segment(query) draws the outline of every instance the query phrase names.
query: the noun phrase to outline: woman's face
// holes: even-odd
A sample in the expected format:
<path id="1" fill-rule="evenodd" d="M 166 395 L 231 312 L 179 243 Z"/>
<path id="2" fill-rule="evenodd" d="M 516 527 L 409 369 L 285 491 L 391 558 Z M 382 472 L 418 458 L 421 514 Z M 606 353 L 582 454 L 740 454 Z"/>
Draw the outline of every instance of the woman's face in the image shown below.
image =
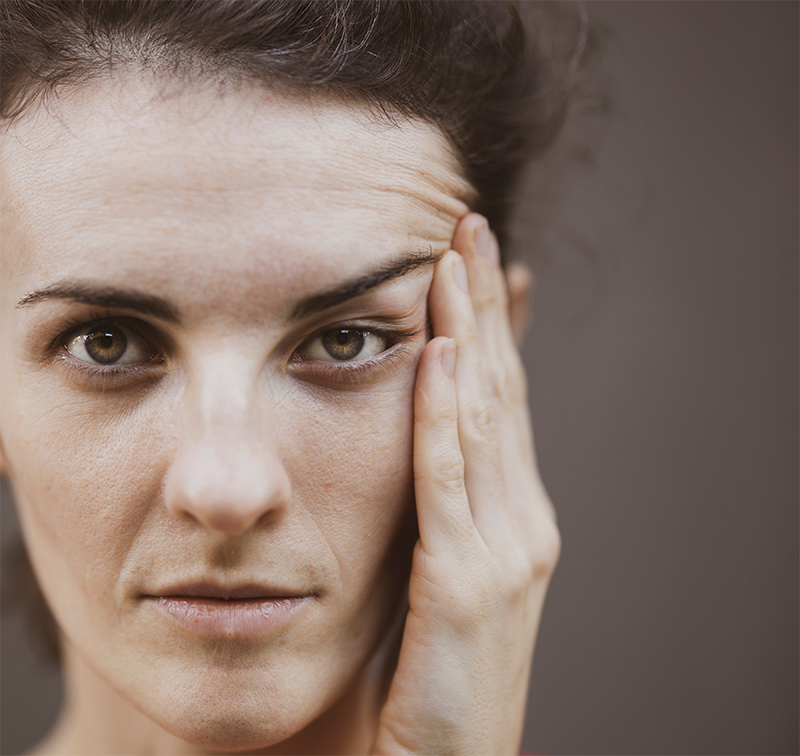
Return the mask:
<path id="1" fill-rule="evenodd" d="M 26 541 L 42 587 L 69 644 L 91 669 L 143 712 L 177 736 L 208 747 L 253 747 L 284 740 L 339 700 L 377 646 L 399 604 L 413 503 L 411 457 L 412 395 L 417 360 L 427 338 L 427 294 L 435 259 L 448 248 L 456 222 L 466 211 L 464 182 L 442 135 L 422 122 L 379 123 L 351 104 L 242 89 L 224 96 L 198 88 L 179 94 L 125 78 L 97 81 L 31 113 L 3 135 L 2 416 L 3 464 L 13 483 Z"/>

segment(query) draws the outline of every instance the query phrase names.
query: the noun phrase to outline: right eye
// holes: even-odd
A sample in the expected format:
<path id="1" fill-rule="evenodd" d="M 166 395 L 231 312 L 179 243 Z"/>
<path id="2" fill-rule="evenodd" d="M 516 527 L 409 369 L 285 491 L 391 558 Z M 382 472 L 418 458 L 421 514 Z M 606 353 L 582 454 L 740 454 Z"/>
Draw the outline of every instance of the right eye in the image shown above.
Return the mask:
<path id="1" fill-rule="evenodd" d="M 129 327 L 113 322 L 107 321 L 87 325 L 71 335 L 65 345 L 67 351 L 78 360 L 94 365 L 113 366 L 152 362 L 155 355 L 154 351 L 146 341 Z"/>

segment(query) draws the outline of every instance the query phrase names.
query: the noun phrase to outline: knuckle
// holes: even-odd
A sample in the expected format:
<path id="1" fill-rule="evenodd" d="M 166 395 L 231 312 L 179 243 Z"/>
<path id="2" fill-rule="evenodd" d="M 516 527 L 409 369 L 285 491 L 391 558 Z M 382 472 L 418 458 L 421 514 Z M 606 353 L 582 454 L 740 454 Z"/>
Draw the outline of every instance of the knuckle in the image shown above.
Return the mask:
<path id="1" fill-rule="evenodd" d="M 527 378 L 524 367 L 518 355 L 514 355 L 503 367 L 493 370 L 489 378 L 493 397 L 506 409 L 513 409 L 518 407 L 526 401 L 528 389 Z"/>
<path id="2" fill-rule="evenodd" d="M 433 467 L 433 472 L 437 486 L 447 494 L 455 496 L 462 495 L 465 490 L 465 466 L 463 456 L 459 451 L 449 451 L 437 456 L 435 465 Z M 417 480 L 431 473 L 415 470 L 415 476 Z"/>
<path id="3" fill-rule="evenodd" d="M 457 334 L 457 341 L 459 345 L 465 345 L 474 346 L 477 344 L 479 336 L 478 331 L 477 322 L 471 314 L 469 317 L 464 317 L 460 324 L 461 331 Z"/>
<path id="4" fill-rule="evenodd" d="M 504 556 L 503 565 L 503 572 L 509 597 L 513 600 L 523 600 L 527 597 L 533 579 L 532 575 L 531 562 L 522 549 L 517 548 L 508 550 Z"/>
<path id="5" fill-rule="evenodd" d="M 487 444 L 493 442 L 495 435 L 495 429 L 493 413 L 489 404 L 482 400 L 478 400 L 469 415 L 469 421 L 468 434 L 471 441 L 474 442 Z"/>
<path id="6" fill-rule="evenodd" d="M 501 592 L 496 582 L 487 576 L 478 576 L 465 582 L 465 589 L 453 593 L 450 599 L 451 605 L 459 619 L 462 627 L 469 627 L 477 625 L 483 625 L 495 616 Z"/>
<path id="7" fill-rule="evenodd" d="M 547 519 L 548 526 L 541 528 L 535 551 L 531 561 L 533 576 L 537 581 L 551 577 L 559 561 L 562 546 L 561 535 L 554 521 Z"/>
<path id="8" fill-rule="evenodd" d="M 458 416 L 457 406 L 449 403 L 442 403 L 432 409 L 431 421 L 438 429 L 456 425 Z"/>
<path id="9" fill-rule="evenodd" d="M 528 596 L 531 589 L 549 580 L 556 568 L 561 552 L 561 536 L 553 519 L 543 517 L 536 524 L 532 533 L 504 551 L 501 560 L 502 574 L 510 599 L 523 599 Z"/>
<path id="10" fill-rule="evenodd" d="M 500 298 L 497 288 L 491 282 L 481 282 L 475 289 L 472 298 L 473 306 L 476 311 L 482 313 L 499 308 Z"/>
<path id="11" fill-rule="evenodd" d="M 454 403 L 438 401 L 436 397 L 429 394 L 420 392 L 414 407 L 414 413 L 415 421 L 420 424 L 432 426 L 435 430 L 439 431 L 457 422 L 458 414 L 457 407 Z"/>
<path id="12" fill-rule="evenodd" d="M 476 287 L 472 298 L 475 309 L 481 312 L 492 310 L 497 310 L 504 312 L 507 305 L 507 291 L 504 277 L 499 270 L 493 270 L 492 272 L 482 277 Z"/>

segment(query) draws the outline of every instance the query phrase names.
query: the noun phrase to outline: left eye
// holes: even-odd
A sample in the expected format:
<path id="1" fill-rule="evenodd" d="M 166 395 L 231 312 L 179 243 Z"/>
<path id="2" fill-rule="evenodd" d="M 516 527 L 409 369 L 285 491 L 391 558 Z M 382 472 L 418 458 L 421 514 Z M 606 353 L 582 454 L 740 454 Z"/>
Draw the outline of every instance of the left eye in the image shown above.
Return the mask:
<path id="1" fill-rule="evenodd" d="M 370 331 L 348 328 L 343 328 L 327 331 L 308 342 L 301 350 L 301 357 L 305 360 L 313 360 L 329 362 L 346 362 L 358 360 L 365 360 L 375 356 L 386 350 L 388 340 Z"/>
<path id="2" fill-rule="evenodd" d="M 82 328 L 79 332 L 71 336 L 65 345 L 68 352 L 76 358 L 90 364 L 110 366 L 147 362 L 152 361 L 153 351 L 145 341 L 130 329 L 117 323 L 96 323 Z"/>

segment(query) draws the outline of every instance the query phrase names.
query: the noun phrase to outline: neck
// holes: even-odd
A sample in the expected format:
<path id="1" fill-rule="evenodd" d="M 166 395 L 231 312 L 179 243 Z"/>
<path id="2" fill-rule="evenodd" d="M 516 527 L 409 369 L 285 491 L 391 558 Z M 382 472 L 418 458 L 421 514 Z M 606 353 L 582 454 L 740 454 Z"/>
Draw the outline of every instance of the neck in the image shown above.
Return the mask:
<path id="1" fill-rule="evenodd" d="M 140 754 L 151 756 L 208 756 L 223 752 L 204 749 L 175 737 L 143 714 L 94 672 L 68 643 L 64 641 L 62 648 L 65 688 L 65 703 L 54 729 L 44 742 L 33 752 L 33 756 L 85 756 L 89 754 L 103 754 L 109 756 Z M 376 687 L 377 681 L 369 670 L 362 673 L 341 699 L 324 714 L 290 739 L 255 751 L 237 752 L 237 754 L 282 754 L 286 756 L 297 756 L 317 754 L 368 754 L 377 728 L 380 694 Z"/>

